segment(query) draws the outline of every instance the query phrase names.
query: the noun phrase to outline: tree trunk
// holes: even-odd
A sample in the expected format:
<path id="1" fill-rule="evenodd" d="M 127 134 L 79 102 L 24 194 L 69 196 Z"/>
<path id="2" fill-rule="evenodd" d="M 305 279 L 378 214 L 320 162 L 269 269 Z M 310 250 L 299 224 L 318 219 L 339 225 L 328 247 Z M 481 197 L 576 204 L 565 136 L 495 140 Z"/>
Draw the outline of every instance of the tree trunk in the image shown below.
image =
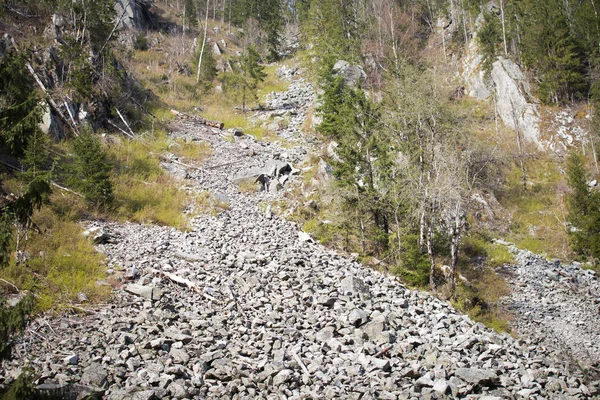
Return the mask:
<path id="1" fill-rule="evenodd" d="M 201 68 L 203 56 L 207 35 L 208 19 L 209 9 L 209 5 L 210 1 L 208 0 L 207 1 L 207 7 L 205 20 L 204 35 L 202 46 L 199 58 L 198 66 L 197 71 L 197 77 L 196 82 L 199 83 Z"/>
<path id="2" fill-rule="evenodd" d="M 507 44 L 506 37 L 505 21 L 504 10 L 504 0 L 499 0 L 500 6 L 501 16 L 502 30 L 503 40 L 505 56 L 508 56 Z"/>
<path id="3" fill-rule="evenodd" d="M 433 251 L 432 234 L 433 236 L 432 225 L 431 221 L 429 221 L 427 228 L 426 240 L 427 246 L 427 251 L 430 263 L 430 272 L 429 276 L 430 282 L 430 288 L 432 293 L 436 293 L 436 288 L 434 276 L 435 276 L 435 263 Z"/>
<path id="4" fill-rule="evenodd" d="M 456 268 L 458 263 L 459 245 L 460 240 L 462 232 L 463 224 L 463 216 L 460 210 L 460 202 L 456 207 L 456 214 L 454 220 L 454 226 L 452 227 L 451 248 L 451 254 L 450 277 L 450 292 L 453 299 L 456 299 Z"/>

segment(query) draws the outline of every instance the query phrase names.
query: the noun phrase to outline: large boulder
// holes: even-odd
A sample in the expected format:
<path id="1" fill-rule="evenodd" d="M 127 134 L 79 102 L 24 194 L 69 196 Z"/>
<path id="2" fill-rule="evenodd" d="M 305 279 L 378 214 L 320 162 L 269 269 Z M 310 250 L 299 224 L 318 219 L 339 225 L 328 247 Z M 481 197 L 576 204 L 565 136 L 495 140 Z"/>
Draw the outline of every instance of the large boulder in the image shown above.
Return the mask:
<path id="1" fill-rule="evenodd" d="M 360 65 L 352 65 L 347 62 L 348 61 L 340 60 L 334 64 L 333 68 L 333 72 L 335 76 L 342 76 L 344 83 L 349 86 L 355 86 L 365 81 L 367 77 L 366 73 Z"/>

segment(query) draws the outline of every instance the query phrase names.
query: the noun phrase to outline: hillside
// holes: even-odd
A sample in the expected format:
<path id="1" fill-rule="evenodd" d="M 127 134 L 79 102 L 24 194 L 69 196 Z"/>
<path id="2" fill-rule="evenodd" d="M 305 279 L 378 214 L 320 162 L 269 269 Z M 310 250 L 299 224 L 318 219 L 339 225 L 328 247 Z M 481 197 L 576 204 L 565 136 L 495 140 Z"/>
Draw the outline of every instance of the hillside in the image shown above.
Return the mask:
<path id="1" fill-rule="evenodd" d="M 556 33 L 549 42 L 563 58 L 548 55 L 532 42 L 540 34 L 540 7 L 527 3 L 454 3 L 350 2 L 338 6 L 331 1 L 187 1 L 181 3 L 100 1 L 95 4 L 9 2 L 0 14 L 3 29 L 0 170 L 0 394 L 6 398 L 284 398 L 596 398 L 600 393 L 600 282 L 597 273 L 600 196 L 595 178 L 597 129 L 594 30 L 583 36 L 594 3 L 565 6 L 567 33 Z M 580 68 L 564 60 L 577 56 L 588 64 Z"/>

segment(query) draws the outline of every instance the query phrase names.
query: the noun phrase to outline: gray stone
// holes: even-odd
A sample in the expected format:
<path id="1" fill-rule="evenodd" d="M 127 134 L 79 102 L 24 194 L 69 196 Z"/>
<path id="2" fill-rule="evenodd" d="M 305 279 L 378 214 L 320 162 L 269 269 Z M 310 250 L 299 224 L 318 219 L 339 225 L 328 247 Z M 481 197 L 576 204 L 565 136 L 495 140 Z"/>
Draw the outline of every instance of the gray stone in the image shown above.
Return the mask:
<path id="1" fill-rule="evenodd" d="M 420 378 L 416 380 L 415 385 L 418 387 L 433 387 L 434 385 L 434 381 L 430 378 L 429 374 L 427 374 L 420 377 Z"/>
<path id="2" fill-rule="evenodd" d="M 286 383 L 290 381 L 293 375 L 293 371 L 289 369 L 284 369 L 277 373 L 273 379 L 273 385 L 278 386 Z"/>
<path id="3" fill-rule="evenodd" d="M 443 394 L 447 394 L 450 388 L 447 381 L 444 379 L 439 379 L 434 382 L 433 386 L 433 390 L 439 393 Z"/>
<path id="4" fill-rule="evenodd" d="M 316 340 L 320 342 L 325 343 L 332 339 L 334 335 L 334 329 L 336 328 L 330 327 L 326 327 L 321 330 L 315 335 Z"/>
<path id="5" fill-rule="evenodd" d="M 492 371 L 488 370 L 472 368 L 459 368 L 455 370 L 455 375 L 462 380 L 468 383 L 481 386 L 497 386 L 500 382 L 499 377 Z"/>
<path id="6" fill-rule="evenodd" d="M 152 23 L 150 17 L 149 8 L 151 3 L 146 0 L 116 0 L 115 7 L 116 15 L 123 16 L 119 21 L 118 27 L 121 29 L 135 29 L 142 30 L 148 27 Z"/>
<path id="7" fill-rule="evenodd" d="M 85 368 L 82 376 L 80 382 L 81 384 L 85 385 L 96 386 L 94 387 L 104 388 L 107 382 L 108 373 L 101 364 L 97 363 L 93 363 Z"/>
<path id="8" fill-rule="evenodd" d="M 333 71 L 334 75 L 339 76 L 341 75 L 345 84 L 349 86 L 355 86 L 365 81 L 367 77 L 366 73 L 360 65 L 351 65 L 347 62 L 343 60 L 340 60 L 335 63 L 333 67 Z"/>
<path id="9" fill-rule="evenodd" d="M 369 295 L 369 289 L 367 285 L 360 279 L 353 276 L 348 276 L 341 281 L 340 286 L 341 290 L 343 294 L 348 294 L 348 293 L 356 295 L 357 294 L 362 294 Z"/>
<path id="10" fill-rule="evenodd" d="M 79 357 L 77 355 L 73 354 L 74 355 L 70 355 L 63 358 L 64 363 L 68 365 L 77 365 L 79 361 Z"/>
<path id="11" fill-rule="evenodd" d="M 352 309 L 348 316 L 348 321 L 350 325 L 357 327 L 359 327 L 367 322 L 368 322 L 369 314 L 366 312 L 362 310 L 358 309 Z"/>

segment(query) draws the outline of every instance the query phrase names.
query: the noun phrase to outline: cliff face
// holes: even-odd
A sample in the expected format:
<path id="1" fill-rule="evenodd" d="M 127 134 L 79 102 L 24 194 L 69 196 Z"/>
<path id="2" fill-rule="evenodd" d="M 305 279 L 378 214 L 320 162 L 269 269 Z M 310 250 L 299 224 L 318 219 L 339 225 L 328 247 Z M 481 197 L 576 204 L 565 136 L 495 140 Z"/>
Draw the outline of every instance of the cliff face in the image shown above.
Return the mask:
<path id="1" fill-rule="evenodd" d="M 483 67 L 483 57 L 479 52 L 475 37 L 470 42 L 468 55 L 463 59 L 463 78 L 465 82 L 468 95 L 481 100 L 493 99 L 498 114 L 505 126 L 520 131 L 525 140 L 534 143 L 541 148 L 542 144 L 540 138 L 540 118 L 537 99 L 532 95 L 530 86 L 520 67 L 509 59 L 500 58 L 493 63 L 491 71 L 487 74 Z"/>
<path id="2" fill-rule="evenodd" d="M 485 71 L 483 64 L 483 57 L 480 53 L 475 34 L 469 43 L 468 51 L 462 61 L 462 68 L 461 77 L 465 85 L 466 93 L 471 97 L 492 102 L 498 115 L 505 126 L 511 129 L 519 131 L 525 141 L 535 144 L 539 149 L 559 154 L 565 154 L 571 148 L 577 148 L 589 143 L 591 111 L 584 104 L 558 107 L 543 106 L 534 95 L 529 80 L 519 65 L 509 59 L 500 57 L 493 63 L 490 72 Z"/>

